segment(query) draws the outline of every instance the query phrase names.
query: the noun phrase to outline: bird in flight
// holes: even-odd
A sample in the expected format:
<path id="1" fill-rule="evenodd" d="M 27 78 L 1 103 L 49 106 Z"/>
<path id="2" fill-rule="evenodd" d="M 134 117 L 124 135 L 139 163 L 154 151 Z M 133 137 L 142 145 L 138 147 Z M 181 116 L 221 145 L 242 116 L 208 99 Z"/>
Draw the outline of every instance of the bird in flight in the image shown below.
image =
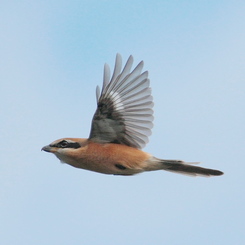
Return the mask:
<path id="1" fill-rule="evenodd" d="M 133 56 L 129 57 L 123 69 L 122 68 L 122 59 L 119 53 L 117 54 L 113 73 L 111 77 L 109 67 L 106 63 L 104 67 L 103 85 L 101 93 L 99 87 L 96 88 L 97 108 L 93 118 L 89 138 L 65 138 L 59 139 L 42 148 L 42 150 L 52 153 L 62 162 L 66 163 L 74 167 L 106 174 L 121 175 L 132 175 L 146 171 L 163 170 L 195 176 L 218 176 L 224 173 L 218 170 L 204 168 L 193 165 L 194 163 L 185 162 L 180 160 L 166 160 L 157 158 L 152 155 L 141 150 L 147 144 L 153 125 L 153 100 L 147 71 L 142 72 L 144 63 L 142 61 L 131 71 L 133 63 Z"/>

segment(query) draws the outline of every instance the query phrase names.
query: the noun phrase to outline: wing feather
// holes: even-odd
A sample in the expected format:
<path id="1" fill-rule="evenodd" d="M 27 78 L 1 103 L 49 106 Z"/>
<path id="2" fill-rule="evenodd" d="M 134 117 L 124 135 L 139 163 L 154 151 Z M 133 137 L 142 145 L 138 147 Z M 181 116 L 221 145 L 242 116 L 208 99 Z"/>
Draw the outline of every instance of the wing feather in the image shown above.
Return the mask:
<path id="1" fill-rule="evenodd" d="M 148 138 L 151 134 L 151 130 L 153 126 L 153 99 L 151 95 L 150 81 L 148 78 L 148 72 L 146 71 L 142 73 L 144 63 L 142 61 L 131 71 L 133 63 L 133 57 L 130 55 L 122 71 L 122 59 L 120 54 L 117 54 L 113 73 L 110 80 L 110 70 L 107 64 L 104 67 L 104 72 L 103 85 L 101 95 L 99 88 L 96 89 L 97 105 L 97 109 L 93 117 L 91 130 L 89 138 L 93 141 L 103 143 L 113 143 L 124 144 L 132 147 L 143 148 L 148 141 Z"/>

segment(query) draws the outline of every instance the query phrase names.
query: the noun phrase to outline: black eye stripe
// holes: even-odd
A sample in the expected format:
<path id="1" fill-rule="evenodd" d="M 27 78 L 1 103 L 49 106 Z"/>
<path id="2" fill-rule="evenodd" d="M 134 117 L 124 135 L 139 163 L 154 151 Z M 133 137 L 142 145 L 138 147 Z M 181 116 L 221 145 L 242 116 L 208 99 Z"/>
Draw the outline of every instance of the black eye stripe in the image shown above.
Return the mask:
<path id="1" fill-rule="evenodd" d="M 80 144 L 76 142 L 71 142 L 73 143 L 67 143 L 69 144 L 65 147 L 68 148 L 72 148 L 76 149 L 81 147 L 81 145 Z"/>
<path id="2" fill-rule="evenodd" d="M 52 145 L 50 145 L 51 147 L 66 148 L 71 148 L 76 149 L 81 147 L 81 145 L 79 143 L 75 142 L 69 142 L 65 140 L 62 140 L 62 141 L 56 144 Z"/>

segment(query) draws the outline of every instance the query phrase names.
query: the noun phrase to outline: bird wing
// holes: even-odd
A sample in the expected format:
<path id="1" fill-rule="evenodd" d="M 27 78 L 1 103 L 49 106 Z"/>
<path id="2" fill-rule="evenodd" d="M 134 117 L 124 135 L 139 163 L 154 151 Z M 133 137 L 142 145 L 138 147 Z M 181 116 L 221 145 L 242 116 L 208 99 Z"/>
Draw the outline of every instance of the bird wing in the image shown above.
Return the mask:
<path id="1" fill-rule="evenodd" d="M 153 126 L 153 99 L 151 95 L 151 89 L 149 86 L 148 72 L 146 71 L 142 73 L 144 63 L 141 61 L 132 72 L 133 56 L 129 57 L 122 71 L 122 59 L 120 54 L 117 54 L 116 58 L 114 71 L 110 80 L 110 67 L 105 63 L 104 70 L 103 86 L 101 93 L 99 87 L 96 88 L 97 108 L 92 121 L 92 125 L 89 139 L 95 142 L 102 143 L 114 143 L 126 145 L 137 148 L 143 148 L 148 141 L 148 138 L 151 134 L 151 130 Z"/>

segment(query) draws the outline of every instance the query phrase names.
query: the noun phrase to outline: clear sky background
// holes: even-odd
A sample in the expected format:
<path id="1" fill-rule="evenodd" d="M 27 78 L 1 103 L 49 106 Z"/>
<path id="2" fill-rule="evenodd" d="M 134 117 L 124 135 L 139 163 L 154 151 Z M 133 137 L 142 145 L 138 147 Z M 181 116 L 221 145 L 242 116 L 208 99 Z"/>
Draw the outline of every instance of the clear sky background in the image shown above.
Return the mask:
<path id="1" fill-rule="evenodd" d="M 121 1 L 65 0 L 44 1 L 2 0 L 0 10 L 0 136 L 1 161 L 0 166 L 0 244 L 9 245 L 77 244 L 110 245 L 139 244 L 143 245 L 216 244 L 245 244 L 245 177 L 245 112 L 245 1 L 174 1 Z M 91 119 L 96 108 L 95 87 L 102 84 L 103 66 L 106 61 L 113 68 L 116 52 L 121 52 L 124 62 L 131 53 L 135 59 L 135 65 L 141 60 L 145 60 L 145 69 L 149 70 L 155 105 L 155 116 L 153 133 L 145 150 L 160 158 L 200 161 L 203 166 L 225 171 L 225 176 L 209 178 L 194 178 L 162 171 L 141 174 L 133 177 L 109 176 L 78 169 L 59 163 L 58 159 L 40 149 L 54 140 L 64 137 L 85 137 L 89 136 Z"/>

